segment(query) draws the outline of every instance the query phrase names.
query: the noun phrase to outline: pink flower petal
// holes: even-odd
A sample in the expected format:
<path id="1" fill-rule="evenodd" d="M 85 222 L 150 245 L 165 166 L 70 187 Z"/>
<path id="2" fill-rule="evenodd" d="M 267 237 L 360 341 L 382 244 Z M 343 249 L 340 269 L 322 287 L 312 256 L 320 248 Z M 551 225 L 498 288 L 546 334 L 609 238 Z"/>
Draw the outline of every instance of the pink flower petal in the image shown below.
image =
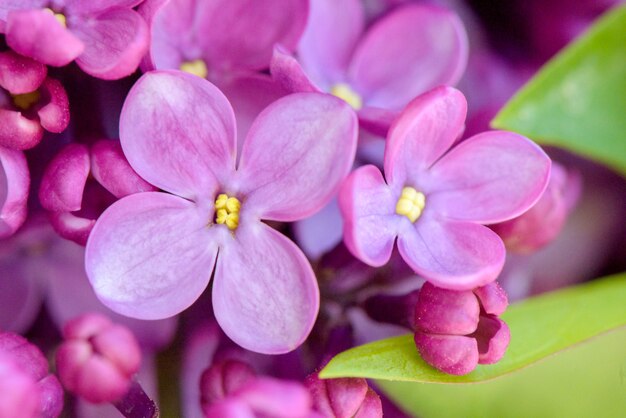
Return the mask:
<path id="1" fill-rule="evenodd" d="M 61 237 L 74 242 L 85 247 L 88 238 L 96 222 L 96 220 L 78 216 L 71 212 L 49 212 L 48 216 L 50 223 L 53 228 Z"/>
<path id="2" fill-rule="evenodd" d="M 34 10 L 18 10 L 9 12 L 6 27 L 6 40 L 8 45 L 18 53 L 34 59 L 45 64 L 53 66 L 63 66 L 69 64 L 83 52 L 85 46 L 81 40 L 60 24 L 52 14 L 40 9 Z"/>
<path id="3" fill-rule="evenodd" d="M 277 42 L 291 51 L 295 48 L 304 30 L 308 14 L 308 0 L 294 0 L 286 2 L 282 0 L 268 0 L 261 2 L 253 0 L 212 0 L 200 11 L 203 23 L 202 30 L 198 35 L 203 47 L 205 60 L 220 72 L 236 69 L 245 70 L 257 70 L 268 68 L 274 46 Z"/>
<path id="4" fill-rule="evenodd" d="M 309 18 L 306 29 L 298 47 L 299 60 L 309 77 L 318 85 L 327 90 L 332 87 L 332 83 L 344 80 L 355 47 L 364 27 L 364 13 L 361 1 L 357 0 L 317 0 L 311 2 Z"/>
<path id="5" fill-rule="evenodd" d="M 270 71 L 273 79 L 286 90 L 290 92 L 322 92 L 322 90 L 313 83 L 305 72 L 296 58 L 291 55 L 285 50 L 279 46 L 275 46 L 270 65 Z"/>
<path id="6" fill-rule="evenodd" d="M 144 0 L 91 0 L 87 1 L 81 0 L 64 0 L 63 2 L 68 13 L 73 13 L 85 15 L 93 14 L 99 12 L 105 11 L 112 8 L 131 8 L 141 3 Z"/>
<path id="7" fill-rule="evenodd" d="M 367 165 L 355 170 L 344 182 L 339 193 L 339 204 L 344 222 L 344 242 L 353 254 L 362 261 L 372 266 L 379 267 L 389 262 L 398 228 L 399 217 L 395 215 L 396 200 L 390 188 L 385 182 L 378 168 L 372 165 Z"/>
<path id="8" fill-rule="evenodd" d="M 508 305 L 508 298 L 506 293 L 502 287 L 495 281 L 478 288 L 473 291 L 479 300 L 482 308 L 487 314 L 496 315 L 500 315 L 504 313 Z"/>
<path id="9" fill-rule="evenodd" d="M 422 332 L 437 334 L 448 334 L 459 335 L 470 334 L 477 330 L 479 320 L 480 306 L 476 297 L 471 291 L 458 291 L 439 288 L 426 281 L 420 290 L 415 310 L 415 328 Z"/>
<path id="10" fill-rule="evenodd" d="M 84 52 L 76 59 L 77 64 L 87 73 L 95 77 L 111 80 L 121 78 L 132 74 L 137 68 L 148 47 L 149 37 L 147 24 L 138 13 L 130 9 L 115 8 L 98 15 L 91 19 L 79 20 L 72 28 L 73 33 L 84 42 L 85 46 Z"/>
<path id="11" fill-rule="evenodd" d="M 428 196 L 428 204 L 440 214 L 448 219 L 475 222 L 484 224 L 501 222 L 520 215 L 534 205 L 541 196 L 548 183 L 550 171 L 550 159 L 537 145 L 520 135 L 510 132 L 492 131 L 477 135 L 462 142 L 433 166 L 430 173 L 438 188 Z"/>
<path id="12" fill-rule="evenodd" d="M 264 219 L 287 221 L 299 220 L 314 213 L 328 203 L 351 168 L 356 150 L 358 122 L 355 114 L 345 102 L 328 95 L 316 93 L 299 93 L 282 98 L 265 109 L 254 122 L 244 143 L 239 168 L 245 197 L 244 208 L 253 211 L 252 216 Z"/>
<path id="13" fill-rule="evenodd" d="M 257 416 L 250 407 L 240 400 L 238 399 L 226 399 L 210 405 L 203 410 L 204 416 L 206 418 L 222 418 L 226 417 L 233 418 L 257 418 Z"/>
<path id="14" fill-rule="evenodd" d="M 445 289 L 458 290 L 469 290 L 486 284 L 495 279 L 502 269 L 505 259 L 505 248 L 500 238 L 495 233 L 485 226 L 470 223 L 450 222 L 441 222 L 434 220 L 420 218 L 415 224 L 403 230 L 399 235 L 398 246 L 401 255 L 413 270 L 437 286 Z"/>
<path id="15" fill-rule="evenodd" d="M 12 94 L 21 94 L 33 92 L 39 88 L 47 74 L 47 66 L 29 58 L 19 55 L 14 52 L 9 50 L 9 51 L 0 52 L 0 87 L 8 91 Z"/>
<path id="16" fill-rule="evenodd" d="M 383 410 L 381 398 L 379 396 L 375 391 L 369 388 L 363 401 L 360 408 L 355 415 L 354 418 L 379 418 L 383 416 Z"/>
<path id="17" fill-rule="evenodd" d="M 235 122 L 232 108 L 222 93 L 209 82 L 196 76 L 178 71 L 159 71 L 145 74 L 135 84 L 128 95 L 121 113 L 120 126 L 120 139 L 124 153 L 133 169 L 148 182 L 162 189 L 187 198 L 196 198 L 200 196 L 213 196 L 220 184 L 234 172 L 236 143 Z"/>
<path id="18" fill-rule="evenodd" d="M 319 292 L 314 274 L 307 260 L 297 246 L 286 237 L 262 223 L 250 220 L 251 222 L 242 223 L 235 232 L 235 238 L 226 242 L 221 248 L 216 268 L 212 299 L 215 316 L 222 329 L 235 342 L 246 349 L 267 354 L 278 354 L 291 351 L 300 345 L 308 335 L 316 318 L 319 307 Z"/>
<path id="19" fill-rule="evenodd" d="M 69 103 L 66 91 L 61 83 L 55 79 L 47 77 L 44 81 L 39 90 L 41 97 L 40 101 L 35 107 L 40 120 L 41 126 L 49 132 L 60 133 L 66 129 L 70 121 Z"/>
<path id="20" fill-rule="evenodd" d="M 0 20 L 6 20 L 8 12 L 12 10 L 29 9 L 38 9 L 43 8 L 45 4 L 49 2 L 49 0 L 14 0 L 9 2 L 8 0 L 5 0 L 0 3 Z"/>
<path id="21" fill-rule="evenodd" d="M 141 319 L 160 319 L 175 315 L 190 306 L 205 289 L 209 281 L 217 253 L 217 246 L 203 213 L 192 203 L 176 196 L 155 192 L 146 192 L 128 196 L 118 201 L 108 208 L 97 221 L 87 243 L 85 259 L 87 273 L 96 294 L 105 305 L 121 314 Z"/>
<path id="22" fill-rule="evenodd" d="M 365 102 L 370 106 L 399 110 L 415 97 L 439 85 L 453 85 L 461 76 L 467 63 L 468 41 L 463 25 L 458 16 L 447 10 L 427 5 L 413 5 L 398 9 L 382 19 L 369 30 L 356 49 L 350 69 L 350 78 L 356 90 L 364 93 Z"/>
<path id="23" fill-rule="evenodd" d="M 452 87 L 438 87 L 418 97 L 409 104 L 389 131 L 385 152 L 384 169 L 387 182 L 391 185 L 400 188 L 407 182 L 412 186 L 420 188 L 420 183 L 424 183 L 423 172 L 435 163 L 452 145 L 462 132 L 467 109 L 467 103 L 462 93 Z M 428 184 L 421 184 L 422 193 L 429 190 L 422 190 Z M 477 163 L 477 168 L 482 165 Z"/>
<path id="24" fill-rule="evenodd" d="M 92 174 L 97 181 L 117 198 L 120 198 L 135 193 L 149 191 L 156 191 L 156 188 L 141 178 L 130 166 L 123 153 L 120 143 L 114 140 L 101 140 L 93 144 L 91 151 L 91 166 Z"/>
<path id="25" fill-rule="evenodd" d="M 68 212 L 80 210 L 83 197 L 83 193 L 90 170 L 90 164 L 89 151 L 87 145 L 76 143 L 70 143 L 62 149 L 59 153 L 55 155 L 46 168 L 43 175 L 39 190 L 39 199 L 41 204 L 45 209 L 56 212 Z"/>
<path id="26" fill-rule="evenodd" d="M 504 355 L 509 344 L 511 335 L 508 325 L 500 319 L 492 316 L 481 317 L 478 329 L 474 335 L 478 342 L 479 360 L 479 364 L 493 364 L 498 362 Z"/>
<path id="27" fill-rule="evenodd" d="M 252 408 L 257 415 L 278 418 L 294 418 L 296 417 L 305 418 L 311 407 L 311 399 L 309 393 L 303 385 L 294 381 L 287 381 L 264 377 L 254 378 L 242 388 L 236 392 L 236 397 L 244 402 Z"/>
<path id="28" fill-rule="evenodd" d="M 26 218 L 27 210 L 27 204 L 30 181 L 30 175 L 25 156 L 22 152 L 6 148 L 0 146 L 0 238 L 5 238 L 11 235 L 22 225 Z"/>
<path id="29" fill-rule="evenodd" d="M 32 148 L 40 142 L 43 136 L 44 130 L 37 118 L 33 119 L 25 116 L 22 112 L 9 109 L 4 109 L 0 108 L 0 147 L 5 147 L 17 150 L 23 150 Z"/>

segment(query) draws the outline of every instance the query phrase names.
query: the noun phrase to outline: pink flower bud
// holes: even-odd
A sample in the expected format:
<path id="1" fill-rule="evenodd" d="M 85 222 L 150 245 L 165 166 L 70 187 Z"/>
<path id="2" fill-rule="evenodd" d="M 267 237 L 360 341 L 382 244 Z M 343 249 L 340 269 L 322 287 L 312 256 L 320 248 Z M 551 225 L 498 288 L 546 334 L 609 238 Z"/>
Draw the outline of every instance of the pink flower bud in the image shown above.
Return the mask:
<path id="1" fill-rule="evenodd" d="M 6 148 L 0 146 L 0 189 L 0 239 L 10 236 L 22 225 L 26 218 L 27 205 L 30 177 L 26 159 L 22 152 Z"/>
<path id="2" fill-rule="evenodd" d="M 581 184 L 581 179 L 577 172 L 568 171 L 561 165 L 553 162 L 549 183 L 543 195 L 533 207 L 517 218 L 492 226 L 493 230 L 500 235 L 508 250 L 519 253 L 528 253 L 538 250 L 552 241 L 558 236 L 569 214 L 575 205 L 580 194 Z"/>
<path id="3" fill-rule="evenodd" d="M 479 364 L 491 364 L 501 360 L 510 340 L 510 332 L 505 322 L 496 317 L 504 312 L 508 303 L 506 295 L 500 286 L 494 282 L 471 291 L 456 291 L 439 288 L 426 281 L 420 292 L 415 310 L 415 343 L 423 359 L 434 367 L 449 374 L 462 375 L 469 373 Z"/>
<path id="4" fill-rule="evenodd" d="M 368 385 L 366 380 L 362 378 L 346 378 L 322 380 L 316 373 L 306 377 L 306 385 L 313 398 L 313 408 L 324 417 L 331 418 L 371 418 L 383 416 L 382 405 L 380 398 Z"/>
<path id="5" fill-rule="evenodd" d="M 48 373 L 48 363 L 45 357 L 38 348 L 19 335 L 10 333 L 0 333 L 0 417 L 28 417 L 33 416 L 45 418 L 58 417 L 63 409 L 63 391 L 59 382 L 55 376 Z M 11 413 L 15 408 L 20 409 L 18 414 Z"/>
<path id="6" fill-rule="evenodd" d="M 120 325 L 114 324 L 107 318 L 101 315 L 93 314 L 86 314 L 66 323 L 63 332 L 65 341 L 59 348 L 56 355 L 56 361 L 60 379 L 65 388 L 90 402 L 96 403 L 113 402 L 120 400 L 126 393 L 130 386 L 132 376 L 138 371 L 141 361 L 141 354 L 139 346 L 133 334 L 126 328 Z"/>

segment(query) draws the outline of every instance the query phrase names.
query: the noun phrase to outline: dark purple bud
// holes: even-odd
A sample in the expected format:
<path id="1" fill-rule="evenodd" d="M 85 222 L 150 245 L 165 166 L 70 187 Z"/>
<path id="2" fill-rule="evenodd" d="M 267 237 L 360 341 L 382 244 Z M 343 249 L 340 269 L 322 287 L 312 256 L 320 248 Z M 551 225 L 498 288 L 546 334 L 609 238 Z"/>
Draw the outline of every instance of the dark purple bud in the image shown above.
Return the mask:
<path id="1" fill-rule="evenodd" d="M 127 392 L 130 386 L 132 377 L 138 370 L 141 362 L 141 352 L 138 344 L 133 334 L 126 328 L 118 324 L 114 324 L 107 318 L 101 315 L 93 314 L 85 314 L 67 323 L 64 328 L 63 333 L 65 341 L 59 348 L 56 355 L 56 361 L 60 379 L 66 389 L 93 403 L 114 402 L 120 400 Z"/>

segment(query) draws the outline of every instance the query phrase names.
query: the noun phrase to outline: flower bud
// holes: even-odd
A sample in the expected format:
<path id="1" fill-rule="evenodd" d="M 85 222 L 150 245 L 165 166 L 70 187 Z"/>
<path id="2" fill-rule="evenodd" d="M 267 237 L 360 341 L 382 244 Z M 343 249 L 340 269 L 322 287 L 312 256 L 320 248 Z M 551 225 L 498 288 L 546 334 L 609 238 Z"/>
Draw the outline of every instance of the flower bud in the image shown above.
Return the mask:
<path id="1" fill-rule="evenodd" d="M 305 383 L 313 399 L 313 408 L 324 417 L 331 418 L 371 418 L 383 416 L 382 405 L 380 398 L 368 385 L 366 379 L 360 378 L 320 379 L 316 373 L 307 377 Z"/>
<path id="2" fill-rule="evenodd" d="M 449 374 L 462 375 L 469 373 L 479 364 L 491 364 L 501 360 L 510 340 L 510 333 L 507 324 L 498 318 L 508 304 L 506 294 L 498 284 L 494 282 L 471 291 L 457 291 L 439 288 L 427 282 L 420 291 L 415 311 L 415 343 L 423 359 L 434 367 Z"/>
<path id="3" fill-rule="evenodd" d="M 114 324 L 107 318 L 101 315 L 93 314 L 85 314 L 67 323 L 64 328 L 63 333 L 65 341 L 59 348 L 56 355 L 56 361 L 60 379 L 65 388 L 92 403 L 114 402 L 120 400 L 126 393 L 130 387 L 132 376 L 138 371 L 141 361 L 141 354 L 139 346 L 133 334 L 126 328 L 120 325 Z"/>

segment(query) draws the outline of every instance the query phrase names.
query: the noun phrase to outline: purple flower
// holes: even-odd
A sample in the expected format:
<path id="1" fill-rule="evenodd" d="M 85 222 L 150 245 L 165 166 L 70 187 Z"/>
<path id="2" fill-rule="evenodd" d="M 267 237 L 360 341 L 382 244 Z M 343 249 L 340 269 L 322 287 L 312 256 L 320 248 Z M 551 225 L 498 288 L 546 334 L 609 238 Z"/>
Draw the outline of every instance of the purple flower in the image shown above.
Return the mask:
<path id="1" fill-rule="evenodd" d="M 0 355 L 0 417 L 7 417 L 37 418 L 39 410 L 39 391 L 36 383 L 28 374 L 21 370 L 9 356 L 4 355 Z"/>
<path id="2" fill-rule="evenodd" d="M 298 47 L 298 61 L 280 48 L 276 48 L 272 62 L 271 69 L 273 77 L 291 91 L 325 91 L 343 99 L 358 111 L 360 122 L 366 128 L 383 134 L 397 114 L 407 103 L 418 95 L 439 85 L 457 83 L 465 68 L 468 50 L 467 36 L 459 18 L 450 11 L 430 5 L 411 5 L 397 9 L 377 22 L 364 33 L 364 11 L 360 0 L 347 0 L 339 2 L 332 0 L 312 0 L 308 26 Z"/>
<path id="3" fill-rule="evenodd" d="M 51 66 L 64 66 L 75 60 L 81 69 L 92 76 L 104 79 L 118 79 L 126 76 L 135 71 L 148 46 L 149 37 L 146 22 L 131 8 L 139 4 L 143 0 L 0 0 L 0 33 L 5 33 L 7 43 L 14 51 Z"/>
<path id="4" fill-rule="evenodd" d="M 126 393 L 130 387 L 132 377 L 139 369 L 141 361 L 141 352 L 137 341 L 131 331 L 123 326 L 114 324 L 105 316 L 98 314 L 85 314 L 66 323 L 63 333 L 65 340 L 56 352 L 56 363 L 61 383 L 66 389 L 93 403 L 115 402 L 121 399 Z"/>
<path id="5" fill-rule="evenodd" d="M 29 386 L 35 391 L 30 395 L 36 398 L 26 400 L 25 408 L 32 408 L 32 402 L 37 402 L 36 417 L 49 418 L 58 417 L 63 409 L 63 390 L 56 376 L 48 373 L 49 366 L 46 358 L 36 345 L 32 344 L 20 335 L 9 333 L 0 333 L 0 363 L 8 361 L 12 363 L 11 370 L 5 369 L 4 373 L 10 373 L 15 378 L 21 380 L 28 378 L 34 384 Z M 0 396 L 0 407 L 11 406 L 4 403 L 2 396 L 6 393 L 2 389 Z M 2 380 L 5 375 L 0 370 L 0 386 L 5 386 Z M 21 384 L 17 380 L 10 382 L 17 385 Z M 21 415 L 5 415 L 9 416 L 23 416 Z M 20 372 L 19 377 L 14 374 Z"/>
<path id="6" fill-rule="evenodd" d="M 27 212 L 27 204 L 30 181 L 30 175 L 25 156 L 21 151 L 0 147 L 0 189 L 0 238 L 5 238 L 12 235 L 25 221 Z"/>
<path id="7" fill-rule="evenodd" d="M 505 322 L 498 318 L 505 310 L 508 304 L 506 292 L 495 282 L 473 290 L 457 291 L 439 288 L 427 282 L 420 290 L 415 310 L 415 343 L 425 361 L 438 369 L 450 374 L 463 375 L 473 371 L 478 364 L 492 364 L 497 362 L 503 357 L 510 340 L 510 331 Z"/>
<path id="8" fill-rule="evenodd" d="M 494 280 L 502 269 L 505 257 L 505 249 L 501 239 L 483 224 L 497 223 L 520 215 L 537 201 L 547 185 L 550 169 L 550 160 L 540 148 L 526 138 L 510 132 L 496 131 L 479 134 L 452 147 L 462 132 L 466 111 L 466 103 L 462 94 L 453 88 L 440 87 L 421 96 L 410 103 L 390 130 L 385 150 L 384 177 L 377 167 L 368 165 L 358 169 L 345 181 L 339 194 L 340 206 L 344 219 L 344 241 L 355 257 L 373 266 L 382 266 L 389 260 L 396 238 L 401 256 L 416 272 L 440 287 L 459 290 L 475 288 Z"/>
<path id="9" fill-rule="evenodd" d="M 294 243 L 259 220 L 292 221 L 309 216 L 329 201 L 350 169 L 355 154 L 357 121 L 346 103 L 326 95 L 300 94 L 281 98 L 263 111 L 251 126 L 237 164 L 235 122 L 232 108 L 220 91 L 203 79 L 178 71 L 146 73 L 133 87 L 122 110 L 120 132 L 122 148 L 131 166 L 144 179 L 168 193 L 148 192 L 127 196 L 110 206 L 97 221 L 87 243 L 86 269 L 94 290 L 103 303 L 119 313 L 143 319 L 155 319 L 171 316 L 189 307 L 205 289 L 215 268 L 212 298 L 216 319 L 227 335 L 243 347 L 263 353 L 279 353 L 293 350 L 307 337 L 319 308 L 319 293 L 315 277 L 307 260 Z"/>
<path id="10" fill-rule="evenodd" d="M 207 0 L 203 1 L 181 0 L 147 0 L 139 10 L 150 24 L 151 43 L 149 54 L 142 67 L 146 69 L 179 69 L 210 79 L 230 78 L 237 73 L 268 69 L 274 43 L 280 43 L 290 50 L 294 50 L 305 27 L 308 13 L 308 0 L 266 0 L 262 2 L 251 0 Z"/>
<path id="11" fill-rule="evenodd" d="M 47 69 L 45 65 L 17 54 L 12 51 L 0 52 L 0 146 L 23 150 L 36 146 L 42 139 L 44 130 L 56 133 L 63 132 L 69 123 L 69 106 L 66 92 L 60 82 L 47 76 Z"/>
<path id="12" fill-rule="evenodd" d="M 376 418 L 384 416 L 380 397 L 369 387 L 366 380 L 362 378 L 346 378 L 322 380 L 316 373 L 306 377 L 306 384 L 312 396 L 313 400 L 314 409 L 320 413 L 322 417 L 331 418 Z"/>

